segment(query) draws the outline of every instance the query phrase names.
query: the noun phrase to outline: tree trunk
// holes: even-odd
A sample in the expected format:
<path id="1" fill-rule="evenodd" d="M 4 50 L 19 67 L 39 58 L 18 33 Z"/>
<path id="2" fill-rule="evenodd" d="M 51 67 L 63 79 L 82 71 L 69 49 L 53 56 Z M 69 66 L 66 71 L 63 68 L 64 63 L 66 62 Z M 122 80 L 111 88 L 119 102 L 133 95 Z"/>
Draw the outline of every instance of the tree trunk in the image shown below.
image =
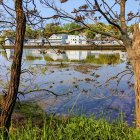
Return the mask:
<path id="1" fill-rule="evenodd" d="M 127 49 L 128 55 L 130 60 L 133 67 L 134 74 L 135 86 L 134 85 L 135 93 L 136 111 L 136 125 L 139 129 L 140 127 L 140 31 L 138 27 L 139 26 L 135 26 L 134 31 L 134 35 L 133 44 L 132 48 Z"/>
<path id="2" fill-rule="evenodd" d="M 15 40 L 14 55 L 13 62 L 11 68 L 11 74 L 9 86 L 7 93 L 4 98 L 2 104 L 2 110 L 0 118 L 0 128 L 3 128 L 5 131 L 6 136 L 7 136 L 11 122 L 11 116 L 13 112 L 14 107 L 15 105 L 18 92 L 19 84 L 20 82 L 21 66 L 22 57 L 23 47 L 24 38 L 26 26 L 26 20 L 22 6 L 22 0 L 15 0 L 16 19 L 16 36 Z"/>
<path id="3" fill-rule="evenodd" d="M 136 124 L 137 128 L 140 128 L 140 58 L 133 60 L 133 65 L 134 69 L 133 67 L 134 71 L 135 85 L 135 95 L 136 109 Z"/>

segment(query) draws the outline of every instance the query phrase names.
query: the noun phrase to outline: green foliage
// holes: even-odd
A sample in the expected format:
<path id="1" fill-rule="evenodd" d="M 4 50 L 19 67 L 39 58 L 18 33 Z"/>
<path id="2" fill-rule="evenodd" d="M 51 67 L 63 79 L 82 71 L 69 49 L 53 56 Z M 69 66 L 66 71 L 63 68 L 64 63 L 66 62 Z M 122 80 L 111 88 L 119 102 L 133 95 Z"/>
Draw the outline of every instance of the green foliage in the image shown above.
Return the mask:
<path id="1" fill-rule="evenodd" d="M 140 130 L 130 127 L 125 123 L 122 123 L 118 120 L 115 122 L 110 123 L 107 121 L 103 119 L 96 120 L 93 116 L 86 118 L 85 116 L 77 117 L 79 116 L 71 117 L 60 117 L 62 118 L 54 117 L 51 116 L 47 118 L 44 118 L 44 122 L 42 126 L 34 125 L 31 121 L 27 121 L 27 123 L 23 126 L 21 126 L 15 129 L 10 128 L 9 139 L 10 140 L 29 140 L 33 139 L 34 140 L 139 140 L 140 138 Z M 2 134 L 1 134 L 0 138 L 3 139 Z"/>
<path id="2" fill-rule="evenodd" d="M 7 59 L 7 55 L 5 51 L 1 51 L 2 58 L 3 57 Z"/>
<path id="3" fill-rule="evenodd" d="M 120 58 L 119 54 L 113 55 L 112 54 L 110 55 L 100 54 L 97 59 L 94 55 L 92 57 L 92 55 L 87 57 L 85 61 L 89 63 L 100 64 L 116 64 L 120 63 Z"/>
<path id="4" fill-rule="evenodd" d="M 88 29 L 86 31 L 85 29 L 86 37 L 90 39 L 94 39 L 94 38 L 96 34 L 96 33 Z"/>
<path id="5" fill-rule="evenodd" d="M 48 37 L 53 34 L 58 33 L 59 33 L 63 32 L 61 33 L 65 32 L 63 33 L 68 32 L 72 30 L 80 28 L 81 26 L 75 23 L 69 23 L 62 25 L 63 26 L 52 24 L 48 24 L 46 25 L 44 34 L 47 38 Z M 75 35 L 77 35 L 81 32 L 77 31 L 72 31 L 74 32 L 70 32 L 70 34 Z"/>
<path id="6" fill-rule="evenodd" d="M 119 35 L 120 33 L 118 29 L 118 28 L 115 27 L 111 25 L 105 25 L 105 27 L 104 27 L 106 32 L 110 32 L 115 35 Z"/>
<path id="7" fill-rule="evenodd" d="M 5 36 L 0 36 L 0 45 L 3 44 L 4 44 L 5 40 Z"/>
<path id="8" fill-rule="evenodd" d="M 97 24 L 93 24 L 89 25 L 90 28 L 85 30 L 85 31 L 87 38 L 94 39 L 94 38 L 96 34 L 96 33 L 92 31 L 92 30 L 96 29 L 94 30 L 105 32 L 110 32 L 115 35 L 119 35 L 119 30 L 115 27 L 111 25 L 107 25 L 103 23 L 99 23 Z M 102 38 L 107 36 L 102 35 Z"/>
<path id="9" fill-rule="evenodd" d="M 37 105 L 33 103 L 23 102 L 22 103 L 18 104 L 20 103 L 16 103 L 16 104 L 14 112 L 21 112 L 19 113 L 23 115 L 22 116 L 26 119 L 25 120 L 31 119 L 32 117 L 32 121 L 36 119 L 41 120 L 43 117 L 42 113 L 43 115 L 43 110 Z"/>
<path id="10" fill-rule="evenodd" d="M 47 55 L 44 56 L 45 61 L 49 62 L 50 61 L 54 61 L 52 58 Z"/>
<path id="11" fill-rule="evenodd" d="M 128 31 L 129 33 L 133 33 L 134 31 L 134 25 L 136 24 L 128 26 Z"/>
<path id="12" fill-rule="evenodd" d="M 47 24 L 45 28 L 45 32 L 44 33 L 45 37 L 49 37 L 50 36 L 53 34 L 57 33 L 63 30 L 61 26 L 53 24 Z"/>
<path id="13" fill-rule="evenodd" d="M 96 119 L 93 115 L 87 118 L 86 116 L 72 116 L 74 117 L 67 116 L 63 116 L 59 117 L 55 116 L 46 116 L 40 108 L 36 105 L 32 103 L 21 103 L 20 106 L 16 104 L 15 112 L 21 113 L 24 117 L 24 123 L 20 120 L 16 126 L 14 121 L 12 124 L 9 134 L 9 140 L 139 140 L 140 138 L 140 130 L 133 128 L 135 127 L 130 127 L 124 122 L 122 120 L 122 116 L 120 116 L 121 119 L 117 119 L 111 122 L 102 118 L 98 119 Z M 0 140 L 4 140 L 3 133 L 0 133 Z"/>
<path id="14" fill-rule="evenodd" d="M 12 30 L 7 30 L 3 32 L 2 36 L 5 37 L 15 37 L 15 32 Z"/>
<path id="15" fill-rule="evenodd" d="M 33 31 L 30 26 L 27 26 L 26 28 L 25 37 L 28 37 L 33 38 L 34 34 L 33 36 Z"/>
<path id="16" fill-rule="evenodd" d="M 26 60 L 29 61 L 42 60 L 42 57 L 40 56 L 36 56 L 28 55 L 30 56 L 26 56 Z"/>
<path id="17" fill-rule="evenodd" d="M 68 23 L 63 25 L 63 30 L 66 31 L 70 31 L 76 29 L 81 28 L 81 26 L 73 22 L 74 23 Z M 74 31 L 69 34 L 76 35 L 77 35 L 81 32 L 77 31 Z"/>
<path id="18" fill-rule="evenodd" d="M 30 27 L 32 26 L 27 26 L 26 28 L 25 37 L 30 38 L 34 38 L 32 39 L 37 38 L 41 36 L 42 36 L 42 34 L 41 30 L 35 30 Z"/>
<path id="19" fill-rule="evenodd" d="M 85 33 L 87 37 L 87 38 L 94 39 L 94 38 L 96 34 L 92 29 L 94 29 L 105 32 L 112 32 L 112 34 L 117 35 L 119 35 L 119 33 L 118 29 L 113 26 L 104 24 L 105 23 L 92 24 L 88 25 L 90 28 L 82 30 L 73 31 L 72 30 L 81 28 L 82 26 L 76 23 L 72 22 L 73 23 L 68 23 L 63 25 L 51 24 L 53 23 L 49 24 L 46 25 L 44 33 L 40 32 L 42 31 L 38 29 L 38 30 L 33 29 L 32 26 L 27 26 L 26 28 L 25 37 L 30 38 L 37 38 L 41 36 L 48 37 L 49 37 L 53 34 L 62 33 L 66 33 L 70 31 L 72 31 L 69 34 L 74 35 L 79 35 L 81 33 Z M 14 37 L 15 37 L 15 32 L 10 30 L 4 32 L 3 36 Z M 133 26 L 129 26 L 128 28 L 130 32 L 133 32 Z"/>
<path id="20" fill-rule="evenodd" d="M 69 59 L 63 60 L 60 59 L 54 60 L 49 56 L 47 55 L 44 56 L 45 61 L 48 62 L 56 61 L 57 62 L 71 62 L 86 63 L 101 64 L 118 64 L 122 62 L 122 60 L 120 60 L 120 55 L 118 54 L 108 54 L 110 55 L 103 54 L 99 54 L 98 57 L 95 57 L 95 55 L 88 55 L 86 59 L 84 60 L 67 60 Z M 32 60 L 39 59 L 33 56 L 27 56 L 30 57 L 26 59 L 28 60 Z"/>

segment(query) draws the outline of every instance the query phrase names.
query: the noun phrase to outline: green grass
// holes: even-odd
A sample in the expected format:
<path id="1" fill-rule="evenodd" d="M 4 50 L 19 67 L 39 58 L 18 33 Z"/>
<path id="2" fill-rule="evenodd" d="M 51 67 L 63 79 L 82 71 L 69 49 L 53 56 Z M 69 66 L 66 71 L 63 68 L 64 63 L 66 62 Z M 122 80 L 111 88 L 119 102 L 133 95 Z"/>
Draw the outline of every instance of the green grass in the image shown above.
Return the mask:
<path id="1" fill-rule="evenodd" d="M 52 58 L 46 55 L 44 57 L 45 61 L 54 61 Z"/>
<path id="2" fill-rule="evenodd" d="M 88 56 L 85 61 L 89 63 L 100 64 L 118 64 L 122 61 L 120 61 L 120 57 L 119 54 L 113 55 L 112 54 L 110 55 L 100 54 L 98 58 L 95 58 L 95 56 Z"/>
<path id="3" fill-rule="evenodd" d="M 66 117 L 62 118 L 52 117 L 44 118 L 44 122 L 41 126 L 39 125 L 34 125 L 31 121 L 27 121 L 26 124 L 15 129 L 10 128 L 9 139 L 10 140 L 139 140 L 140 138 L 140 130 L 135 129 L 127 126 L 127 124 L 123 124 L 119 122 L 109 123 L 106 120 L 102 119 L 97 120 L 92 117 L 88 118 L 87 118 L 83 116 L 80 117 L 77 116 L 73 117 Z M 2 135 L 0 138 L 3 139 Z"/>
<path id="4" fill-rule="evenodd" d="M 64 60 L 58 60 L 60 59 L 56 60 L 55 61 L 58 62 L 62 62 L 60 61 L 65 62 L 71 62 L 86 63 L 101 64 L 118 64 L 122 62 L 120 59 L 120 58 L 119 54 L 112 54 L 108 55 L 104 54 L 99 54 L 98 58 L 97 59 L 94 55 L 92 56 L 93 55 L 86 56 L 88 57 L 84 60 L 66 60 L 68 59 Z M 54 61 L 53 59 L 48 56 L 44 56 L 44 59 L 47 61 Z"/>
<path id="5" fill-rule="evenodd" d="M 32 118 L 32 120 L 38 119 L 41 120 L 43 116 L 42 114 L 45 112 L 36 104 L 32 103 L 28 102 L 30 103 L 26 102 L 21 102 L 23 103 L 18 104 L 20 103 L 16 103 L 15 109 L 14 112 L 16 113 L 20 112 L 20 115 L 21 113 L 23 117 L 27 120 L 31 118 Z"/>
<path id="6" fill-rule="evenodd" d="M 27 103 L 22 103 L 20 109 L 17 105 L 15 112 L 20 110 L 20 113 L 24 116 L 26 121 L 23 122 L 25 123 L 17 122 L 21 125 L 15 125 L 13 121 L 9 134 L 9 140 L 140 140 L 140 130 L 136 129 L 133 127 L 129 127 L 126 123 L 122 123 L 121 119 L 117 119 L 111 122 L 111 123 L 108 121 L 102 118 L 98 119 L 95 119 L 93 115 L 87 118 L 86 116 L 72 116 L 74 117 L 66 116 L 57 117 L 55 116 L 51 116 L 41 115 L 43 111 L 36 105 Z M 0 136 L 0 140 L 3 140 L 3 137 L 1 133 Z"/>
<path id="7" fill-rule="evenodd" d="M 28 55 L 30 56 L 26 56 L 26 60 L 30 61 L 41 60 L 42 60 L 42 57 L 40 56 L 36 56 Z"/>
<path id="8" fill-rule="evenodd" d="M 102 119 L 96 120 L 92 118 L 80 117 L 76 117 L 75 115 L 75 117 L 64 119 L 64 118 L 59 119 L 51 117 L 47 119 L 45 119 L 43 126 L 39 127 L 40 126 L 34 126 L 31 121 L 28 121 L 25 126 L 23 126 L 14 130 L 11 129 L 9 136 L 9 140 L 93 140 L 139 140 L 140 138 L 140 131 L 133 128 L 129 128 L 126 124 L 121 124 L 120 122 L 114 123 L 109 124 L 108 122 Z"/>

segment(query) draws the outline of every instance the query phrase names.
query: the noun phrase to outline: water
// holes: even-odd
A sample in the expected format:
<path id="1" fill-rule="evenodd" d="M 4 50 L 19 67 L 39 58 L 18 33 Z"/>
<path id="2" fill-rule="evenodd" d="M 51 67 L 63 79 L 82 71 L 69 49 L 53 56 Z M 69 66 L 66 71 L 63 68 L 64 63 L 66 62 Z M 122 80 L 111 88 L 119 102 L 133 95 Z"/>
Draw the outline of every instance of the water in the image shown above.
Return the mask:
<path id="1" fill-rule="evenodd" d="M 70 51 L 50 50 L 26 49 L 23 54 L 22 68 L 22 72 L 20 88 L 20 92 L 29 93 L 24 96 L 19 94 L 19 97 L 21 101 L 37 103 L 40 107 L 44 109 L 48 114 L 67 115 L 75 114 L 75 113 L 79 115 L 83 114 L 87 115 L 95 114 L 97 118 L 103 113 L 105 117 L 109 117 L 112 119 L 118 117 L 120 113 L 124 112 L 126 121 L 131 124 L 133 122 L 134 118 L 135 99 L 133 85 L 133 78 L 131 70 L 131 66 L 127 63 L 127 56 L 126 52 L 118 51 Z M 1 91 L 7 88 L 7 83 L 9 79 L 9 70 L 12 60 L 13 50 L 6 50 L 7 56 L 2 49 L 0 51 L 1 66 L 0 79 L 0 87 Z M 60 95 L 58 96 L 52 95 L 54 94 L 52 93 Z"/>

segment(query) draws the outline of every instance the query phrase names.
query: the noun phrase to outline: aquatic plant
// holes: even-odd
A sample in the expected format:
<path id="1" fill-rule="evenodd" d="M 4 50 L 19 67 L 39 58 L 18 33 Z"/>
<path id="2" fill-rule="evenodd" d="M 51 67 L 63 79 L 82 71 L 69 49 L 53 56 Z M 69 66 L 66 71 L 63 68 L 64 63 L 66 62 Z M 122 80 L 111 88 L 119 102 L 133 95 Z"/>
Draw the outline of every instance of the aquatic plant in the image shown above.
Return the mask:
<path id="1" fill-rule="evenodd" d="M 97 58 L 93 55 L 91 55 L 87 56 L 86 60 L 85 61 L 89 63 L 102 64 L 118 64 L 122 61 L 120 61 L 120 57 L 119 54 L 112 55 L 111 53 L 111 55 L 99 54 L 99 56 Z"/>
<path id="2" fill-rule="evenodd" d="M 26 55 L 26 60 L 30 61 L 41 60 L 43 59 L 41 58 L 43 57 L 39 56 L 28 55 L 27 57 Z"/>

